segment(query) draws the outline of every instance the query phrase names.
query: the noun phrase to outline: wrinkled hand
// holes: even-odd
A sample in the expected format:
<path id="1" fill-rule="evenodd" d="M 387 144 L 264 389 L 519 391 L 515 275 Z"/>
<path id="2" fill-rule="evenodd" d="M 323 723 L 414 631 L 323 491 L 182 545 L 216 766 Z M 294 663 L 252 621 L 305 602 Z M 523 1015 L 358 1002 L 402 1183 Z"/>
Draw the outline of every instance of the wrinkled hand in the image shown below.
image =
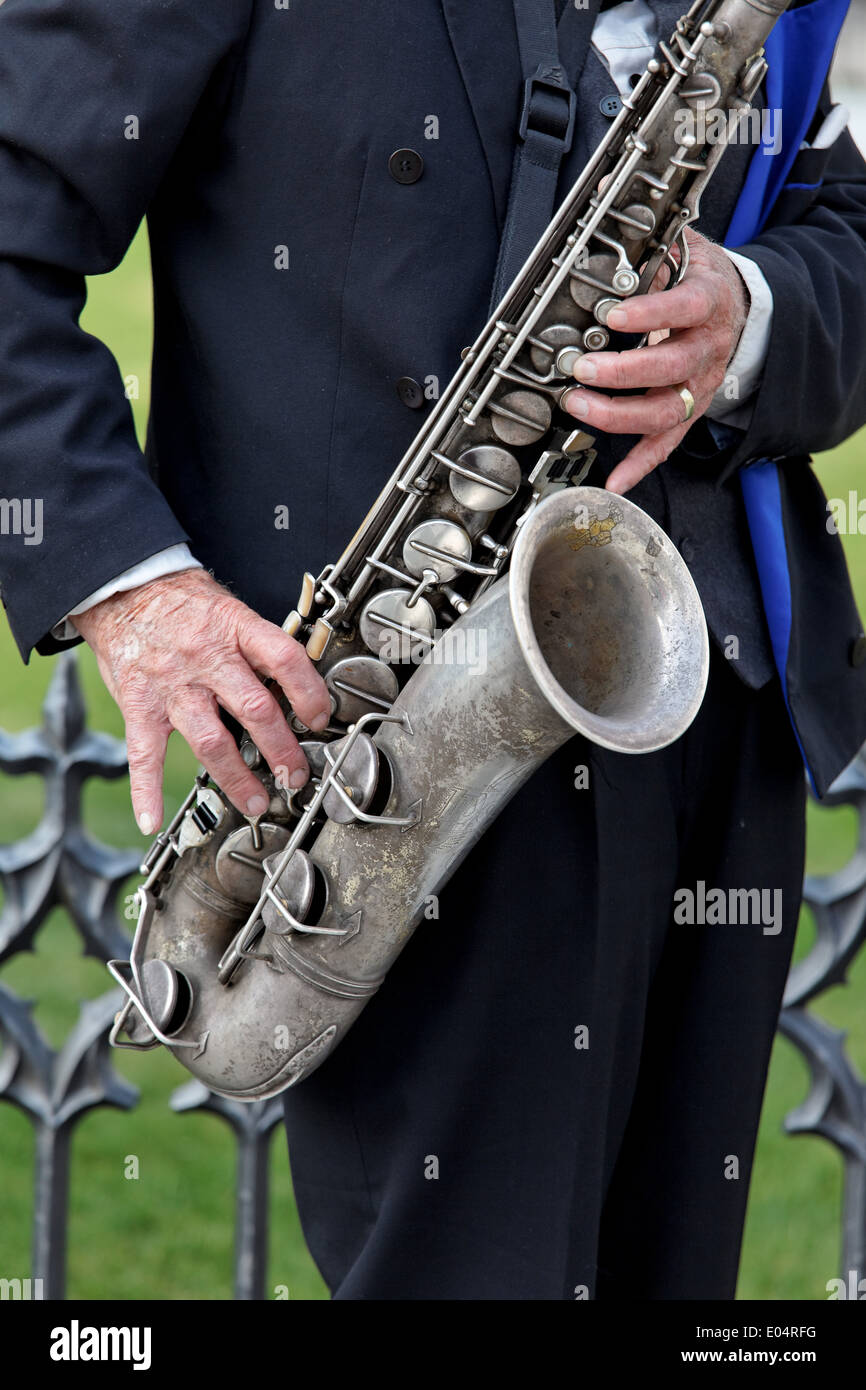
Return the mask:
<path id="1" fill-rule="evenodd" d="M 231 735 L 218 716 L 218 702 L 247 729 L 272 770 L 284 769 L 290 786 L 302 786 L 310 774 L 306 760 L 276 700 L 255 673 L 260 672 L 282 688 L 301 720 L 314 730 L 325 728 L 331 709 L 328 691 L 300 644 L 239 601 L 202 569 L 173 574 L 111 597 L 74 618 L 73 623 L 96 653 L 102 678 L 125 718 L 133 806 L 141 833 L 149 836 L 162 823 L 162 773 L 167 742 L 172 729 L 177 729 L 204 766 L 243 815 L 262 815 L 268 804 L 260 782 L 243 762 Z"/>
<path id="2" fill-rule="evenodd" d="M 687 228 L 691 264 L 680 284 L 669 290 L 657 289 L 629 300 L 608 316 L 611 329 L 639 335 L 652 334 L 651 345 L 622 352 L 588 353 L 577 362 L 574 374 L 578 381 L 593 388 L 571 391 L 564 401 L 566 410 L 587 427 L 608 433 L 644 436 L 607 478 L 606 488 L 622 495 L 671 455 L 693 424 L 708 409 L 736 351 L 749 312 L 749 293 L 733 262 L 719 246 Z M 642 396 L 615 398 L 603 394 L 604 388 L 628 389 L 649 388 Z M 694 415 L 686 422 L 686 406 L 679 392 L 686 385 L 695 399 Z"/>

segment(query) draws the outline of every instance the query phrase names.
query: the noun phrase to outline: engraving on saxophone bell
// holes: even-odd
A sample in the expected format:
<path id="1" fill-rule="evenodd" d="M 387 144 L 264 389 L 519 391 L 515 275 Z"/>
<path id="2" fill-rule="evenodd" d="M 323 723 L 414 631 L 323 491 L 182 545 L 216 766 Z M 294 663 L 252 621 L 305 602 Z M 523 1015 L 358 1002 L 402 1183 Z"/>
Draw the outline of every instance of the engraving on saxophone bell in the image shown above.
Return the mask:
<path id="1" fill-rule="evenodd" d="M 449 478 L 449 485 L 453 496 L 460 504 L 471 510 L 484 511 L 498 510 L 513 500 L 522 480 L 521 468 L 516 458 L 510 452 L 492 445 L 481 445 L 468 449 L 459 455 L 456 467 L 452 466 Z"/>
<path id="2" fill-rule="evenodd" d="M 611 544 L 612 534 L 615 528 L 622 523 L 623 514 L 621 509 L 612 504 L 607 517 L 603 519 L 593 518 L 589 526 L 576 529 L 575 535 L 569 542 L 570 548 L 575 551 L 580 551 L 585 545 L 600 546 Z"/>

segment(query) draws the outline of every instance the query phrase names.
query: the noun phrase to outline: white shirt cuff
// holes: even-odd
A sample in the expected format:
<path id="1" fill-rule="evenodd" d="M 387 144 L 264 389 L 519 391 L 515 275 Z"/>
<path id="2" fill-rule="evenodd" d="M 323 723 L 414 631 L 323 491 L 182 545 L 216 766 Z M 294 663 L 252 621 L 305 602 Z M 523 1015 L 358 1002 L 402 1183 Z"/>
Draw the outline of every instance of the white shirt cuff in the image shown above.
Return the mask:
<path id="1" fill-rule="evenodd" d="M 114 594 L 132 589 L 168 574 L 202 566 L 192 555 L 186 543 L 177 543 L 151 556 L 131 567 L 103 585 L 80 602 L 58 623 L 51 630 L 50 637 L 62 641 L 78 638 L 80 634 L 71 621 L 71 616 L 85 611 Z"/>
<path id="2" fill-rule="evenodd" d="M 759 386 L 769 345 L 773 320 L 774 304 L 772 292 L 759 266 L 752 260 L 723 248 L 734 263 L 749 290 L 751 305 L 737 350 L 727 370 L 725 380 L 717 392 L 707 412 L 708 419 L 740 429 L 748 429 L 754 410 L 754 397 Z"/>

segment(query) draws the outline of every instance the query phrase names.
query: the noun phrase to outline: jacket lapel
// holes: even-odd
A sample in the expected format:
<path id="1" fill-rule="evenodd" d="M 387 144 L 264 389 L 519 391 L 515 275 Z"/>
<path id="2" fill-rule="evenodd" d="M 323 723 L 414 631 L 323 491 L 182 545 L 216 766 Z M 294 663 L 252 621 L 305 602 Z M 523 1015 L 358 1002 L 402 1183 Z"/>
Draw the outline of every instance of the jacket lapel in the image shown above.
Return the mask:
<path id="1" fill-rule="evenodd" d="M 558 23 L 558 36 L 561 62 L 574 89 L 579 92 L 580 79 L 590 51 L 592 33 L 600 10 L 601 0 L 589 0 L 585 7 L 578 8 L 569 0 Z"/>
<path id="2" fill-rule="evenodd" d="M 440 0 L 445 22 L 485 156 L 497 220 L 501 231 L 505 218 L 523 89 L 523 82 L 512 0 L 487 0 L 482 4 L 472 0 Z M 560 59 L 572 83 L 578 84 L 589 52 L 592 32 L 600 7 L 600 0 L 590 0 L 584 9 L 567 2 L 558 25 Z M 679 18 L 688 11 L 688 0 L 651 0 L 651 6 L 657 18 L 658 39 L 669 40 Z"/>
<path id="3" fill-rule="evenodd" d="M 485 0 L 484 5 L 470 0 L 441 0 L 444 18 L 485 155 L 499 228 L 504 225 L 523 91 L 523 82 L 512 0 Z M 586 9 L 578 9 L 569 0 L 558 25 L 561 59 L 571 80 L 576 81 L 585 61 L 600 0 L 590 0 Z"/>
<path id="4" fill-rule="evenodd" d="M 657 41 L 669 42 L 675 30 L 678 20 L 686 14 L 690 7 L 688 0 L 650 0 L 650 7 L 656 16 L 657 26 Z"/>

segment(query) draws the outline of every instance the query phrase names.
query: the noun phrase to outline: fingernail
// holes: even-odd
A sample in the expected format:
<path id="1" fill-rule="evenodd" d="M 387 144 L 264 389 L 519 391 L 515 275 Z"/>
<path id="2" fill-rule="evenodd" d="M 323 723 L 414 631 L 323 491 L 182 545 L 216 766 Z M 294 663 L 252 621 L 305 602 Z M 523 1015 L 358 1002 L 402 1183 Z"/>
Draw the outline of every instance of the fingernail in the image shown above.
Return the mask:
<path id="1" fill-rule="evenodd" d="M 308 773 L 302 769 L 297 769 L 290 775 L 289 782 L 290 787 L 294 789 L 298 789 L 304 786 L 308 779 Z"/>
<path id="2" fill-rule="evenodd" d="M 582 414 L 581 400 L 585 401 L 587 397 L 582 397 L 581 393 L 576 389 L 569 392 L 563 399 L 563 404 L 566 411 L 576 417 L 580 418 Z"/>
<path id="3" fill-rule="evenodd" d="M 623 308 L 610 309 L 607 318 L 607 324 L 614 328 L 622 328 L 626 326 L 628 321 L 628 316 L 626 312 Z"/>
<path id="4" fill-rule="evenodd" d="M 323 713 L 316 716 L 311 722 L 309 726 L 312 731 L 316 732 L 320 732 L 324 730 L 329 722 L 330 718 L 330 713 Z"/>
<path id="5" fill-rule="evenodd" d="M 584 357 L 578 360 L 574 372 L 575 378 L 582 382 L 591 382 L 596 380 L 598 375 L 598 370 L 596 365 L 589 357 Z"/>
<path id="6" fill-rule="evenodd" d="M 268 800 L 262 795 L 255 795 L 250 798 L 246 804 L 246 811 L 249 816 L 261 816 L 268 810 Z"/>
<path id="7" fill-rule="evenodd" d="M 147 813 L 142 813 L 137 818 L 137 822 L 141 835 L 148 837 L 154 834 L 155 825 L 153 818 Z"/>

